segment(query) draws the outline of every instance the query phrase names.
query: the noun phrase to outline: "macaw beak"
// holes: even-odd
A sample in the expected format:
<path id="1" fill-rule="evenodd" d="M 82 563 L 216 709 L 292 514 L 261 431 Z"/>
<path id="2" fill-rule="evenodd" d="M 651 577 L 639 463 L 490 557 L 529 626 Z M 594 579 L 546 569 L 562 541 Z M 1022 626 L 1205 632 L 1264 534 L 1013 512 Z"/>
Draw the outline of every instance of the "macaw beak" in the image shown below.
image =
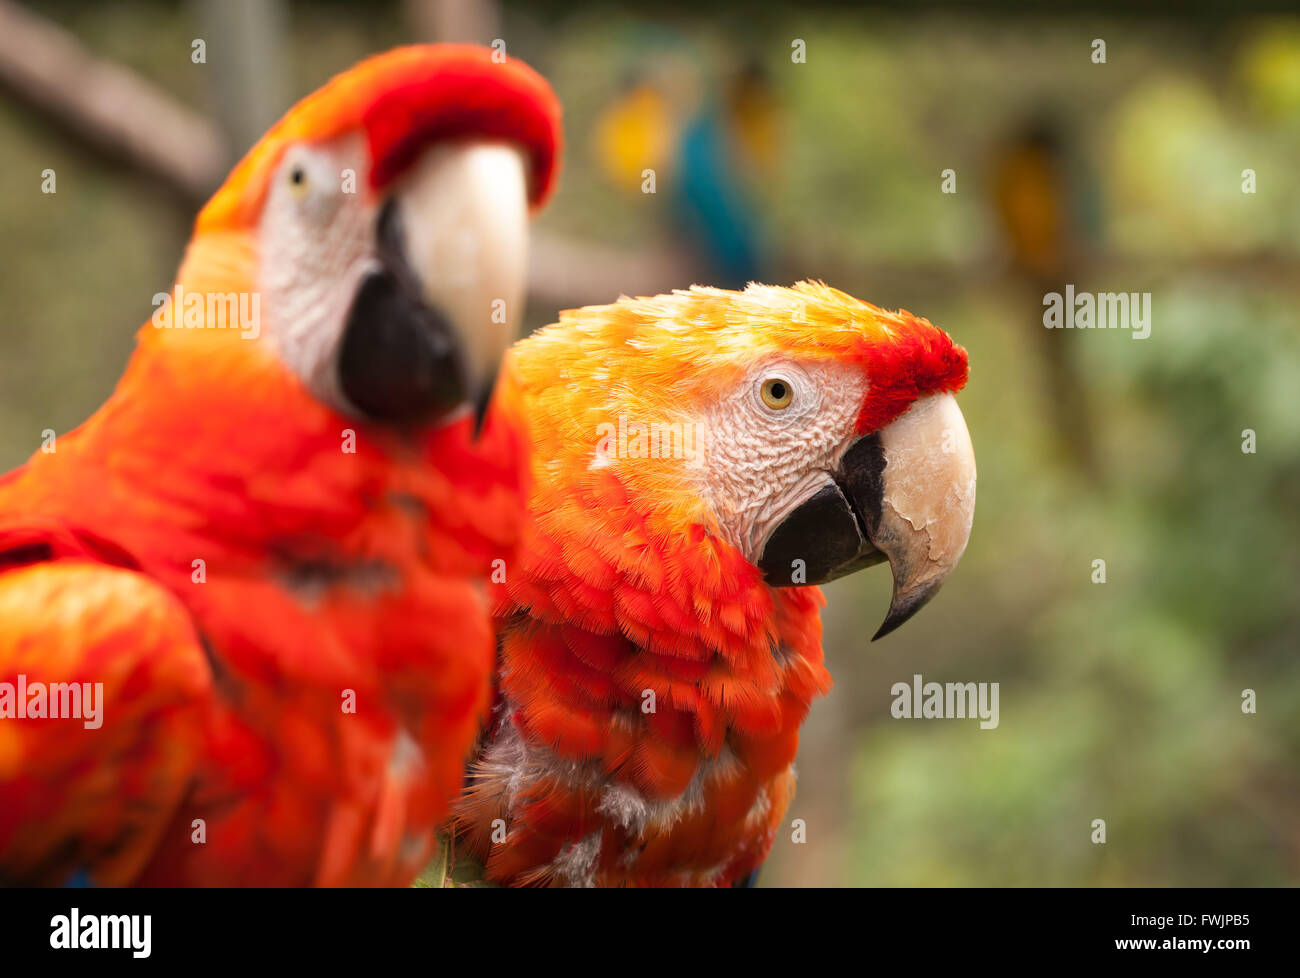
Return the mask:
<path id="1" fill-rule="evenodd" d="M 922 397 L 886 428 L 852 442 L 837 468 L 783 519 L 767 538 L 758 565 L 771 585 L 821 584 L 888 559 L 895 583 L 890 608 L 873 641 L 898 628 L 934 596 L 965 550 L 972 525 L 975 500 L 976 468 L 969 432 L 954 397 L 947 393 Z M 801 574 L 791 572 L 797 561 L 802 561 Z"/>
<path id="2" fill-rule="evenodd" d="M 340 387 L 351 404 L 368 417 L 405 426 L 436 424 L 472 408 L 477 432 L 491 395 L 497 371 L 521 315 L 525 289 L 528 203 L 525 157 L 505 143 L 458 142 L 431 145 L 382 195 L 376 223 L 376 265 L 362 280 L 348 315 L 338 360 Z"/>

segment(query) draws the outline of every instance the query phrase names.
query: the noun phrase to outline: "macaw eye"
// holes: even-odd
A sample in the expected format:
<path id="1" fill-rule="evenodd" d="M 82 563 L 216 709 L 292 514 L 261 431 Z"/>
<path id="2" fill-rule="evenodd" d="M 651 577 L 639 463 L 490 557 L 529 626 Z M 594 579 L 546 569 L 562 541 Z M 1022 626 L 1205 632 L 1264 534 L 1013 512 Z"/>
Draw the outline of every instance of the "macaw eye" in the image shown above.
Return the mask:
<path id="1" fill-rule="evenodd" d="M 301 165 L 296 165 L 289 170 L 288 179 L 291 192 L 297 197 L 301 198 L 305 195 L 308 189 L 308 178 L 305 168 Z"/>
<path id="2" fill-rule="evenodd" d="M 760 393 L 764 404 L 769 408 L 776 410 L 780 410 L 789 406 L 793 398 L 793 389 L 787 381 L 779 378 L 767 378 L 762 384 Z"/>

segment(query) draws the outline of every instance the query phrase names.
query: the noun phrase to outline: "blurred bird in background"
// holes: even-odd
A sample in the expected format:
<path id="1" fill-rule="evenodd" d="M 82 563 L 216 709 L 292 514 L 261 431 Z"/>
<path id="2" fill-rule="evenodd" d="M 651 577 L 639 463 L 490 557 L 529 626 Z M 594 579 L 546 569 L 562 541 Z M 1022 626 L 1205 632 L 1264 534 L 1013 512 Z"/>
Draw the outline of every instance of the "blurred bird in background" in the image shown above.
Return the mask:
<path id="1" fill-rule="evenodd" d="M 669 204 L 666 217 L 677 244 L 699 270 L 698 280 L 733 289 L 765 277 L 771 260 L 759 191 L 762 184 L 776 179 L 781 128 L 779 103 L 761 62 L 751 57 L 723 62 L 719 74 L 705 67 L 713 62 L 673 35 L 655 35 L 660 40 L 651 51 L 632 54 L 623 91 L 602 110 L 593 127 L 592 150 L 601 171 L 611 183 L 629 193 L 645 193 L 647 169 L 655 172 L 656 193 L 666 194 Z"/>
<path id="2" fill-rule="evenodd" d="M 1008 274 L 1014 288 L 1025 293 L 1024 308 L 1041 311 L 1041 297 L 1077 281 L 1089 232 L 1096 224 L 1095 194 L 1078 158 L 1070 150 L 1066 129 L 1048 110 L 1039 110 L 1001 138 L 992 149 L 990 189 L 995 220 L 1009 263 Z M 1044 365 L 1043 381 L 1054 415 L 1053 424 L 1073 463 L 1094 479 L 1100 476 L 1085 385 L 1075 360 L 1076 350 L 1068 335 L 1044 328 L 1040 317 L 1025 321 Z"/>

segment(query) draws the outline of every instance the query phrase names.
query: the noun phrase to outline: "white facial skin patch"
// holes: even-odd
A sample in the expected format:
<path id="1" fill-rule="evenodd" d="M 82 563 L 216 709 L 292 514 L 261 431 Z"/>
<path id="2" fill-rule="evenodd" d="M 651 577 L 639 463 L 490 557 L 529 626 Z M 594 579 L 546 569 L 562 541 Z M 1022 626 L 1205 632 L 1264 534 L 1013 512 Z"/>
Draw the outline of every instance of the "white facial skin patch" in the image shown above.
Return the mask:
<path id="1" fill-rule="evenodd" d="M 854 428 L 868 386 L 860 368 L 837 362 L 800 362 L 775 357 L 753 368 L 737 388 L 725 392 L 705 413 L 706 448 L 698 473 L 705 499 L 709 502 L 724 539 L 756 564 L 765 539 L 774 527 L 826 482 L 855 435 Z M 790 405 L 776 410 L 762 400 L 762 384 L 771 379 L 790 385 Z"/>

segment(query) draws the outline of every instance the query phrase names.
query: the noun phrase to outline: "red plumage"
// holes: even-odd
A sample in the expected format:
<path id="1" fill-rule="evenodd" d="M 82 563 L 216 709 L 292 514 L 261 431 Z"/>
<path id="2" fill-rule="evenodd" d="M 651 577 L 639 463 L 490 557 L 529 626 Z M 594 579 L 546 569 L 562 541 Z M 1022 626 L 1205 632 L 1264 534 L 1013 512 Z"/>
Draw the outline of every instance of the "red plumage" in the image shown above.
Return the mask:
<path id="1" fill-rule="evenodd" d="M 787 380 L 796 367 L 826 381 L 812 396 L 824 400 L 817 415 L 842 417 L 844 442 L 888 424 L 921 396 L 957 390 L 966 382 L 966 354 L 941 331 L 911 314 L 886 312 L 821 285 L 802 283 L 791 290 L 754 285 L 742 293 L 702 288 L 563 313 L 560 321 L 514 346 L 502 385 L 519 398 L 532 443 L 534 478 L 518 561 L 494 591 L 499 659 L 495 716 L 455 814 L 459 848 L 482 860 L 488 879 L 511 885 L 718 886 L 743 881 L 764 862 L 793 795 L 798 733 L 813 700 L 831 688 L 821 645 L 821 592 L 814 586 L 773 587 L 723 525 L 739 496 L 717 486 L 764 484 L 777 475 L 784 450 L 773 447 L 770 428 L 745 428 L 753 381 L 769 363 Z M 698 454 L 638 454 L 602 445 L 601 431 L 636 422 L 685 427 L 714 418 Z M 811 468 L 836 464 L 813 456 Z"/>
<path id="2" fill-rule="evenodd" d="M 483 590 L 492 560 L 512 557 L 521 509 L 523 447 L 509 403 L 495 403 L 477 440 L 469 417 L 420 430 L 398 429 L 343 414 L 314 397 L 268 344 L 231 329 L 155 329 L 146 323 L 126 373 L 108 402 L 86 423 L 0 482 L 0 682 L 103 683 L 102 724 L 93 730 L 73 719 L 0 719 L 0 880 L 58 885 L 81 873 L 97 884 L 222 885 L 405 884 L 427 859 L 434 829 L 461 783 L 464 761 L 488 703 L 494 646 Z M 252 150 L 201 214 L 178 280 L 190 293 L 244 293 L 259 288 L 258 224 L 268 178 L 288 146 L 365 129 L 384 163 L 375 186 L 392 177 L 418 141 L 481 135 L 517 141 L 533 163 L 535 204 L 548 192 L 559 147 L 558 109 L 544 82 L 519 62 L 496 65 L 485 50 L 407 47 L 367 61 L 303 101 Z"/>

